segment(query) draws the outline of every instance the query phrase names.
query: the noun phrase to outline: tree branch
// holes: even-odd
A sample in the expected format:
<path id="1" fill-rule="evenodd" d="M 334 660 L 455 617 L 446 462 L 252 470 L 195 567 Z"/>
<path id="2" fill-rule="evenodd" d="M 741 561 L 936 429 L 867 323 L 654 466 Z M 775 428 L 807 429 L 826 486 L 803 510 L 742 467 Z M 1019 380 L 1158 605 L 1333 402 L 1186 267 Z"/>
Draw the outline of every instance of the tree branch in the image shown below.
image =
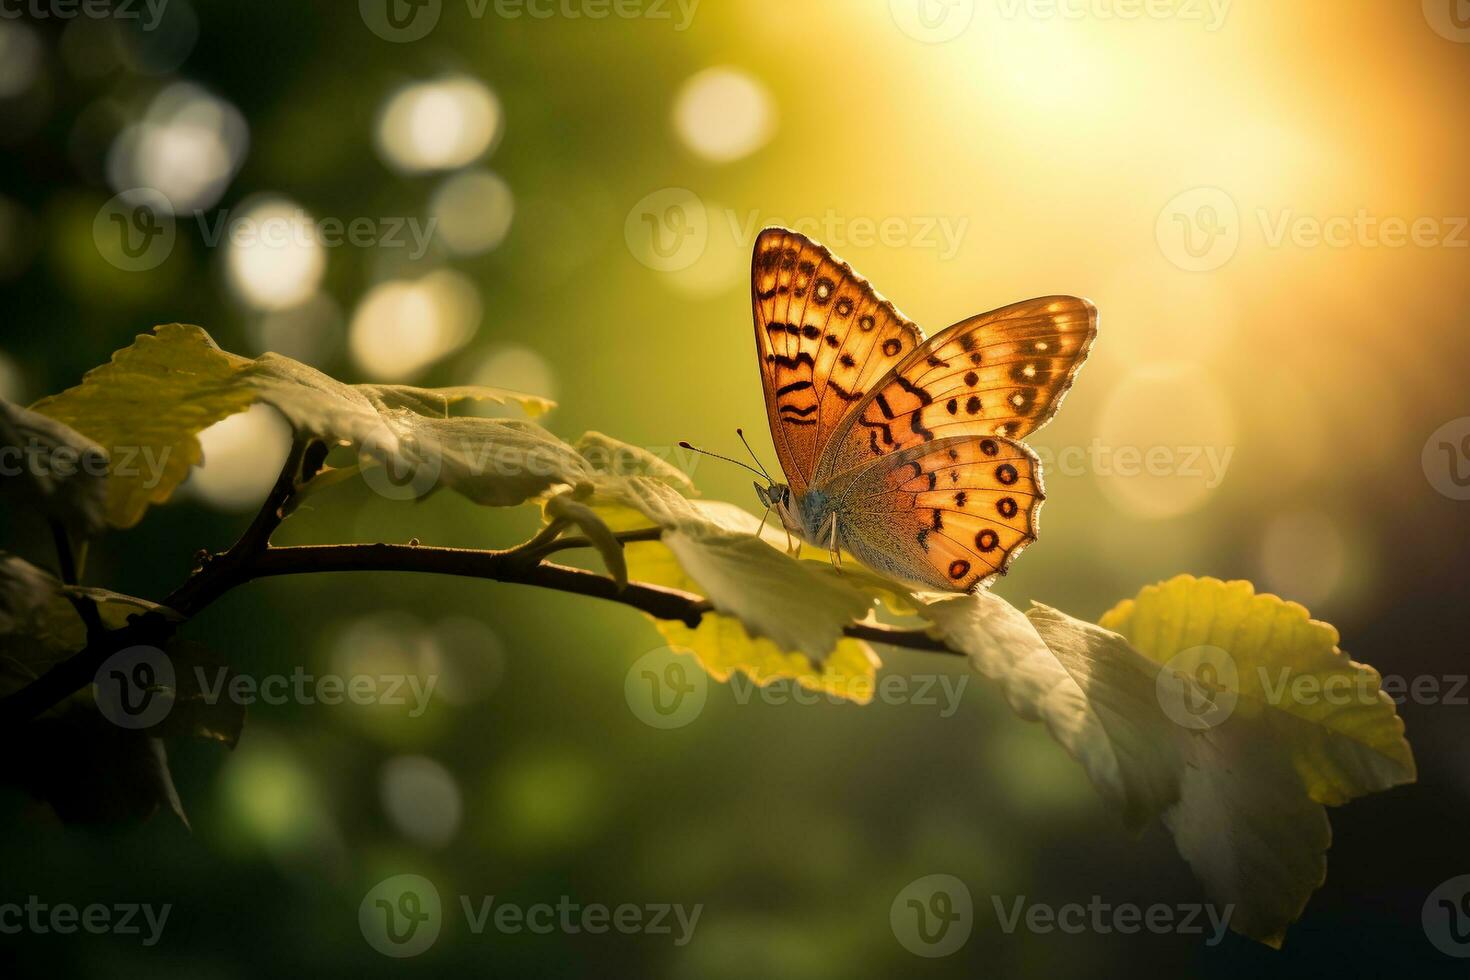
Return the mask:
<path id="1" fill-rule="evenodd" d="M 275 488 L 241 539 L 222 555 L 208 556 L 190 578 L 161 603 L 187 620 L 232 589 L 256 579 L 301 574 L 362 571 L 431 573 L 534 586 L 616 602 L 657 618 L 697 626 L 705 613 L 715 611 L 710 601 L 696 594 L 635 581 L 623 587 L 604 575 L 546 561 L 546 554 L 590 544 L 581 537 L 552 538 L 544 531 L 518 547 L 500 551 L 383 543 L 273 547 L 267 542 L 292 494 L 305 446 L 295 445 Z M 24 688 L 0 700 L 0 730 L 17 727 L 89 684 L 109 655 L 133 645 L 163 645 L 180 623 L 153 613 L 133 617 L 127 626 L 90 637 L 86 647 Z M 848 624 L 843 631 L 847 637 L 899 647 L 953 655 L 963 655 L 927 632 L 865 622 Z M 619 543 L 657 540 L 661 533 L 658 527 L 616 533 Z"/>
<path id="2" fill-rule="evenodd" d="M 522 548 L 498 551 L 388 544 L 351 544 L 282 547 L 268 549 L 251 568 L 253 578 L 320 572 L 368 571 L 400 571 L 433 573 L 536 586 L 618 602 L 659 618 L 697 626 L 704 613 L 714 611 L 708 600 L 693 593 L 633 581 L 621 591 L 612 580 L 596 573 L 544 561 L 528 565 L 521 560 Z M 845 636 L 917 650 L 962 655 L 925 631 L 903 629 L 875 623 L 853 623 L 844 628 Z M 621 542 L 658 540 L 659 528 L 621 532 L 615 536 Z M 570 538 L 557 543 L 570 547 L 587 545 L 582 539 Z"/>
<path id="3" fill-rule="evenodd" d="M 125 627 L 107 630 L 91 600 L 72 599 L 87 628 L 88 638 L 82 650 L 54 666 L 30 684 L 0 700 L 0 731 L 15 729 L 91 683 L 103 663 L 115 653 L 136 645 L 162 645 L 168 641 L 178 624 L 173 618 L 153 613 L 133 615 Z M 249 580 L 245 570 L 269 545 L 269 538 L 283 519 L 283 509 L 295 492 L 298 477 L 303 473 L 303 461 L 310 455 L 309 467 L 314 470 L 325 456 L 308 439 L 296 437 L 275 484 L 241 538 L 225 553 L 216 557 L 205 553 L 195 574 L 161 603 L 186 619 L 239 582 Z M 69 542 L 64 532 L 57 532 L 57 548 L 64 550 L 63 575 L 75 576 Z"/>

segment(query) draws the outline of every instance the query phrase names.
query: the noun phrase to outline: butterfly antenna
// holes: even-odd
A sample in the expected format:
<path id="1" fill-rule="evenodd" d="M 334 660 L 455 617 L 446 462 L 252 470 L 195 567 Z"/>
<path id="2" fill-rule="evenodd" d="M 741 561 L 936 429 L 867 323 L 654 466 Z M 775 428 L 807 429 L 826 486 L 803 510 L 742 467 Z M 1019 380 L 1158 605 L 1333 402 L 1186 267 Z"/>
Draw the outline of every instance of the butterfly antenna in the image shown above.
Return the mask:
<path id="1" fill-rule="evenodd" d="M 754 474 L 762 476 L 770 483 L 770 477 L 761 470 L 757 470 L 738 460 L 695 447 L 686 441 L 680 441 L 678 444 L 681 448 L 714 458 L 729 462 L 746 469 Z"/>
<path id="2" fill-rule="evenodd" d="M 742 428 L 737 428 L 737 435 L 758 467 L 769 483 L 776 483 L 766 471 L 765 468 L 750 446 L 745 436 Z"/>

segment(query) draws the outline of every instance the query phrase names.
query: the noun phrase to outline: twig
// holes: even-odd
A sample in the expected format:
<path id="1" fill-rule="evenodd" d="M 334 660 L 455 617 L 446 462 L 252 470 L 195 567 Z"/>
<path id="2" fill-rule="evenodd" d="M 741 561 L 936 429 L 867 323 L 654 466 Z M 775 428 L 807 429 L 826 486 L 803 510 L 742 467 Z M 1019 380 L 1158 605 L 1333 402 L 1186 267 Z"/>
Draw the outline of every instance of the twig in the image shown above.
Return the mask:
<path id="1" fill-rule="evenodd" d="M 581 536 L 560 537 L 545 544 L 534 551 L 536 558 L 541 559 L 563 550 L 592 547 L 592 543 L 588 538 Z M 644 529 L 615 533 L 616 539 L 624 544 L 659 540 L 662 534 L 662 528 L 652 527 Z"/>
<path id="2" fill-rule="evenodd" d="M 201 555 L 200 567 L 190 579 L 163 600 L 162 604 L 188 618 L 238 583 L 247 579 L 246 569 L 257 557 L 268 549 L 270 537 L 284 519 L 285 509 L 296 490 L 304 459 L 312 441 L 298 436 L 292 445 L 275 484 L 250 524 L 235 544 L 220 555 Z"/>

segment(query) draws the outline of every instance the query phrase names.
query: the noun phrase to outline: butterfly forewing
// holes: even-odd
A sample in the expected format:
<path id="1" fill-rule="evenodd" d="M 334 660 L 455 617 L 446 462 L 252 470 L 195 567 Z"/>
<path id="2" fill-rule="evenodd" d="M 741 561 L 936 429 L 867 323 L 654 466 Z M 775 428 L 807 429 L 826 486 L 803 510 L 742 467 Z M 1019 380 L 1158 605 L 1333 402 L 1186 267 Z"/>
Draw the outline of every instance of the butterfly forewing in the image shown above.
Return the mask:
<path id="1" fill-rule="evenodd" d="M 757 346 L 772 437 L 788 482 L 799 493 L 809 485 L 824 448 L 844 417 L 878 381 L 922 344 L 922 332 L 858 275 L 825 248 L 796 232 L 768 227 L 758 237 L 753 255 L 752 292 Z"/>
<path id="2" fill-rule="evenodd" d="M 1087 300 L 1054 295 L 1026 301 L 956 323 L 912 352 L 858 404 L 840 425 L 817 468 L 818 481 L 926 442 L 964 434 L 1021 438 L 1050 420 L 1088 352 L 1096 333 L 1096 309 Z"/>
<path id="3" fill-rule="evenodd" d="M 899 451 L 841 479 L 837 510 L 841 540 L 865 564 L 892 577 L 934 590 L 969 591 L 1005 571 L 1011 560 L 1036 537 L 1039 507 L 1044 497 L 1038 459 L 1025 445 L 993 435 L 943 438 Z"/>

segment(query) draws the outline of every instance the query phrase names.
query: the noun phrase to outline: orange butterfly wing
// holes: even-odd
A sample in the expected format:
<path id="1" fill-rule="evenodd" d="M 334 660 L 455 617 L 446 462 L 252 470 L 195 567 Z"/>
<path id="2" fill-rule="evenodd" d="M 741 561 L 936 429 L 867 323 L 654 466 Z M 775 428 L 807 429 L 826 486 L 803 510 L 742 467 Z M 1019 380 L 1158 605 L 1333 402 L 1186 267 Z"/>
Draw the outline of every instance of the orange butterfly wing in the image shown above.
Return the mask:
<path id="1" fill-rule="evenodd" d="M 1053 296 L 1029 300 L 961 321 L 936 335 L 905 358 L 845 417 L 819 465 L 815 478 L 819 481 L 911 447 L 942 438 L 970 434 L 1021 438 L 1051 419 L 1092 346 L 1097 330 L 1097 310 L 1089 301 L 1075 297 Z"/>
<path id="2" fill-rule="evenodd" d="M 769 422 L 779 461 L 789 484 L 800 494 L 811 482 L 824 449 L 845 416 L 882 377 L 923 343 L 923 333 L 846 264 L 833 256 L 829 250 L 794 231 L 767 227 L 756 239 L 752 264 L 752 295 L 756 340 Z"/>
<path id="3" fill-rule="evenodd" d="M 1033 451 L 1021 443 L 998 436 L 958 436 L 907 447 L 838 479 L 834 486 L 841 541 L 857 558 L 877 571 L 922 588 L 949 591 L 970 591 L 992 582 L 1037 535 L 1039 510 L 1044 497 L 1039 461 Z"/>

